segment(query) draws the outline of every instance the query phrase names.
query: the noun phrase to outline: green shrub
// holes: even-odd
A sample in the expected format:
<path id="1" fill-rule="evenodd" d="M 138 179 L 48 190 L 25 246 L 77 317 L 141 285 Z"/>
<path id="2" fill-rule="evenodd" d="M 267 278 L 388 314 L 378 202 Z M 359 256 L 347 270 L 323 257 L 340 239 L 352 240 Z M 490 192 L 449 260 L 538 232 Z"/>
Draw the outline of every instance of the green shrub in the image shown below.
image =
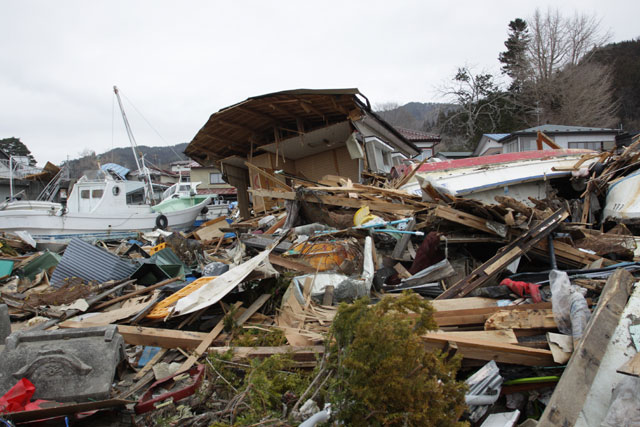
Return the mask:
<path id="1" fill-rule="evenodd" d="M 341 304 L 333 324 L 328 342 L 329 366 L 335 374 L 328 393 L 337 418 L 347 425 L 392 426 L 446 426 L 465 425 L 457 422 L 465 407 L 464 400 L 465 384 L 455 380 L 460 361 L 457 356 L 449 360 L 440 352 L 426 351 L 420 335 L 437 328 L 430 303 L 411 293 L 406 293 L 398 298 L 387 297 L 375 305 L 370 305 L 367 298 L 361 299 L 350 305 Z"/>

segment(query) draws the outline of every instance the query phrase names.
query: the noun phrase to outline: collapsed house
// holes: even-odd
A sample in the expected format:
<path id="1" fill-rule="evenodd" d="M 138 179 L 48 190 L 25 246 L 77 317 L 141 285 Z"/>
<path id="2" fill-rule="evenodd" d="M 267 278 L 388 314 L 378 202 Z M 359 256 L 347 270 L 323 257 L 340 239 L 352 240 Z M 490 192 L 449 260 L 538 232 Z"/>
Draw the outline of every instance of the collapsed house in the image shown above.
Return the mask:
<path id="1" fill-rule="evenodd" d="M 363 175 L 389 173 L 392 167 L 403 160 L 420 154 L 420 149 L 372 111 L 369 101 L 356 89 L 340 89 L 316 90 L 300 89 L 257 96 L 223 109 L 213 114 L 187 147 L 185 153 L 203 165 L 220 164 L 227 181 L 237 189 L 240 212 L 243 218 L 249 218 L 249 207 L 248 188 L 270 190 L 274 185 L 258 173 L 252 172 L 247 164 L 272 170 L 280 170 L 287 174 L 318 182 L 324 175 L 337 175 L 360 183 Z M 261 199 L 253 199 L 254 208 L 268 208 Z M 286 182 L 282 174 L 279 179 Z"/>

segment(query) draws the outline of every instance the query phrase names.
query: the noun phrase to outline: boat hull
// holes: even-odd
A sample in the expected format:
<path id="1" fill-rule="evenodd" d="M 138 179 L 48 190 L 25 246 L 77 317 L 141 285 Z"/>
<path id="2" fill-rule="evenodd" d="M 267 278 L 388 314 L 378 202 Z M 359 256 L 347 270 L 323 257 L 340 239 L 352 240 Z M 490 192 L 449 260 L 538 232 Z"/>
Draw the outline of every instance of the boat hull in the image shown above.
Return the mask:
<path id="1" fill-rule="evenodd" d="M 148 206 L 132 206 L 129 212 L 115 212 L 103 214 L 91 213 L 69 213 L 61 214 L 61 211 L 50 211 L 39 209 L 10 209 L 0 212 L 0 231 L 18 231 L 23 230 L 29 232 L 39 245 L 56 244 L 66 244 L 73 238 L 78 238 L 89 241 L 119 239 L 134 237 L 140 232 L 152 231 L 157 226 L 156 221 L 159 215 L 164 215 L 167 219 L 168 227 L 173 230 L 180 231 L 190 228 L 208 200 L 182 210 L 164 213 L 152 212 Z"/>
<path id="2" fill-rule="evenodd" d="M 610 186 L 607 193 L 603 216 L 607 220 L 611 220 L 625 223 L 636 224 L 640 224 L 640 171 L 625 177 Z"/>
<path id="3" fill-rule="evenodd" d="M 495 203 L 495 195 L 508 196 L 527 204 L 531 204 L 529 196 L 537 199 L 546 197 L 546 185 L 549 180 L 564 177 L 568 177 L 572 174 L 569 170 L 584 154 L 594 154 L 589 150 L 547 150 L 549 151 L 515 153 L 427 164 L 422 165 L 416 174 L 416 180 L 400 188 L 412 194 L 421 194 L 421 188 L 428 183 L 439 191 L 456 197 L 471 198 L 487 203 Z M 588 167 L 597 159 L 590 159 L 583 162 L 583 167 Z"/>

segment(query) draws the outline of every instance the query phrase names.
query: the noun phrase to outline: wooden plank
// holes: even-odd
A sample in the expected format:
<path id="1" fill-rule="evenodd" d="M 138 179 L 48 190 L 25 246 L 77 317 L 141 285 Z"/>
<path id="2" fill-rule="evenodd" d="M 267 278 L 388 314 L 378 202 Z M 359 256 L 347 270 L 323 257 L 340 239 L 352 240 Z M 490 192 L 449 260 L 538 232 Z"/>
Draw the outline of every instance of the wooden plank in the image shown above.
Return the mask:
<path id="1" fill-rule="evenodd" d="M 181 348 L 189 350 L 194 349 L 200 344 L 207 335 L 206 333 L 146 327 L 123 325 L 117 325 L 118 331 L 123 337 L 125 342 L 132 345 L 155 346 L 165 348 Z M 88 322 L 66 321 L 57 325 L 61 328 L 80 328 L 100 326 L 105 325 Z"/>
<path id="2" fill-rule="evenodd" d="M 403 234 L 399 241 L 396 244 L 393 250 L 391 258 L 395 259 L 402 259 L 404 253 L 411 238 L 411 234 Z M 407 224 L 406 231 L 413 231 L 415 227 L 416 223 L 415 219 L 413 217 Z"/>
<path id="3" fill-rule="evenodd" d="M 609 278 L 601 295 L 597 306 L 593 313 L 581 339 L 575 348 L 570 360 L 546 408 L 539 421 L 539 425 L 571 426 L 575 425 L 597 373 L 603 356 L 629 298 L 630 292 L 635 279 L 630 273 L 622 269 L 618 269 Z"/>
<path id="4" fill-rule="evenodd" d="M 291 355 L 294 361 L 298 361 L 315 362 L 318 355 L 324 354 L 325 347 L 321 345 L 313 346 L 296 346 L 284 345 L 286 346 L 264 347 L 212 347 L 208 349 L 208 354 L 224 354 L 232 350 L 234 360 L 257 358 L 264 358 L 279 354 L 284 354 Z"/>
<path id="5" fill-rule="evenodd" d="M 321 303 L 325 306 L 331 306 L 333 305 L 334 293 L 334 287 L 333 285 L 330 285 L 326 286 L 325 291 L 323 297 L 323 303 Z"/>
<path id="6" fill-rule="evenodd" d="M 569 215 L 564 208 L 554 212 L 554 213 L 545 220 L 503 248 L 503 251 L 497 254 L 477 268 L 469 275 L 461 280 L 439 295 L 436 299 L 440 299 L 457 298 L 465 296 L 478 287 L 482 285 L 505 268 L 515 259 L 525 253 L 557 227 Z"/>
<path id="7" fill-rule="evenodd" d="M 312 267 L 296 261 L 271 253 L 269 255 L 269 259 L 270 263 L 292 270 L 310 274 L 316 273 L 316 269 Z"/>
<path id="8" fill-rule="evenodd" d="M 432 215 L 472 228 L 491 234 L 500 236 L 501 237 L 505 237 L 507 233 L 499 233 L 495 230 L 487 226 L 487 220 L 465 212 L 457 210 L 448 206 L 439 205 L 429 213 Z"/>
<path id="9" fill-rule="evenodd" d="M 410 278 L 411 276 L 411 272 L 410 274 L 406 268 L 402 265 L 402 264 L 398 263 L 393 267 L 396 272 L 397 272 L 399 277 L 403 279 Z"/>
<path id="10" fill-rule="evenodd" d="M 281 181 L 275 176 L 269 173 L 261 168 L 246 161 L 245 160 L 245 165 L 251 170 L 257 173 L 269 181 L 281 187 L 287 191 L 294 191 L 291 187 L 285 183 Z"/>
<path id="11" fill-rule="evenodd" d="M 141 378 L 145 376 L 147 372 L 151 371 L 154 365 L 161 360 L 168 350 L 169 349 L 161 348 L 153 357 L 152 359 L 148 361 L 146 365 L 144 365 L 140 371 L 138 371 L 134 377 L 134 381 L 140 380 Z"/>
<path id="12" fill-rule="evenodd" d="M 423 337 L 426 347 L 432 349 L 442 349 L 450 342 L 455 343 L 460 354 L 466 359 L 485 360 L 494 360 L 501 363 L 506 363 L 530 366 L 551 366 L 555 365 L 551 351 L 547 350 L 526 347 L 513 344 L 463 337 L 451 337 L 450 334 L 431 334 Z"/>
<path id="13" fill-rule="evenodd" d="M 194 352 L 181 366 L 178 371 L 178 373 L 184 372 L 190 369 L 204 353 L 207 349 L 222 331 L 224 328 L 224 317 L 218 323 L 203 339 L 194 351 Z M 242 303 L 238 301 L 234 306 L 235 308 L 239 308 Z"/>
<path id="14" fill-rule="evenodd" d="M 452 326 L 484 325 L 487 319 L 493 314 L 499 311 L 508 310 L 550 309 L 551 309 L 551 302 L 544 302 L 543 303 L 516 305 L 501 307 L 496 306 L 492 307 L 487 307 L 467 309 L 440 311 L 436 311 L 433 316 L 439 327 Z M 462 300 L 457 298 L 455 301 Z"/>
<path id="15" fill-rule="evenodd" d="M 354 208 L 359 208 L 368 205 L 371 211 L 377 211 L 407 216 L 412 216 L 414 212 L 420 208 L 412 206 L 386 202 L 381 201 L 377 202 L 365 200 L 354 199 L 343 197 L 317 194 L 308 194 L 301 196 L 305 201 L 313 203 L 321 203 L 330 205 Z M 253 196 L 289 200 L 296 200 L 296 192 L 284 192 L 256 189 L 248 190 Z"/>
<path id="16" fill-rule="evenodd" d="M 640 377 L 640 353 L 636 353 L 632 358 L 621 366 L 621 367 L 616 370 L 617 373 L 638 377 Z"/>
<path id="17" fill-rule="evenodd" d="M 552 309 L 537 309 L 533 310 L 501 310 L 491 315 L 485 322 L 485 330 L 516 329 L 557 329 L 557 325 L 555 321 Z"/>
<path id="18" fill-rule="evenodd" d="M 516 335 L 513 330 L 493 330 L 489 331 L 441 331 L 431 332 L 425 335 L 429 336 L 436 333 L 441 338 L 445 338 L 454 341 L 458 338 L 480 339 L 488 341 L 502 342 L 503 343 L 518 344 L 518 340 Z"/>
<path id="19" fill-rule="evenodd" d="M 564 264 L 577 267 L 582 267 L 587 266 L 594 262 L 602 260 L 603 265 L 606 266 L 614 265 L 616 262 L 607 258 L 581 251 L 568 244 L 558 240 L 554 240 L 553 244 L 556 257 L 558 261 Z M 543 239 L 534 246 L 531 250 L 531 252 L 548 258 L 548 243 L 547 239 Z"/>
<path id="20" fill-rule="evenodd" d="M 437 311 L 462 310 L 467 309 L 471 309 L 493 307 L 497 307 L 497 300 L 492 298 L 476 297 L 466 297 L 453 300 L 435 300 L 431 301 L 433 308 Z"/>

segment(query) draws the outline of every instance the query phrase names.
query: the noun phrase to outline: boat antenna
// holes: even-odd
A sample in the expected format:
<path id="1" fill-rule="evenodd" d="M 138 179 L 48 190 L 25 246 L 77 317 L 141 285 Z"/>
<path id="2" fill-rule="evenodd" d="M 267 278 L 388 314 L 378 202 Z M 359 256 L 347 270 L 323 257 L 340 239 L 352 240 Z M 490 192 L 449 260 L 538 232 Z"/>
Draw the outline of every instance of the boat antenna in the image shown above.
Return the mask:
<path id="1" fill-rule="evenodd" d="M 144 167 L 144 163 L 139 160 L 137 151 L 138 149 L 137 143 L 133 134 L 129 123 L 120 97 L 118 88 L 114 85 L 113 89 L 116 96 L 123 119 L 126 131 L 131 144 L 134 157 L 138 170 L 140 176 L 146 181 L 148 188 L 145 188 L 145 196 L 149 203 L 152 199 L 153 189 L 149 173 L 148 168 Z"/>

